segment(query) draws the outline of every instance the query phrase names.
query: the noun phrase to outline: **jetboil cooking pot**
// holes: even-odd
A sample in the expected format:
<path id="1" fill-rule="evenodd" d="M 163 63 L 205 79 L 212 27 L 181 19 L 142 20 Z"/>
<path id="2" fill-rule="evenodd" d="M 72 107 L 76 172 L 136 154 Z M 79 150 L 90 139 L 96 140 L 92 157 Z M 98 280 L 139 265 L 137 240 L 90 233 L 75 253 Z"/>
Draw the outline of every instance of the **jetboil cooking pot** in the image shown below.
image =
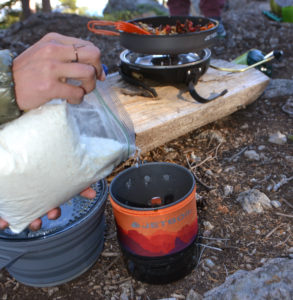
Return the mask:
<path id="1" fill-rule="evenodd" d="M 110 197 L 117 228 L 117 236 L 129 273 L 138 280 L 154 284 L 167 283 L 181 278 L 189 273 L 196 266 L 199 250 L 197 241 L 198 235 L 198 224 L 195 191 L 196 187 L 194 176 L 188 169 L 176 164 L 160 162 L 153 162 L 126 169 L 115 177 L 110 186 Z"/>

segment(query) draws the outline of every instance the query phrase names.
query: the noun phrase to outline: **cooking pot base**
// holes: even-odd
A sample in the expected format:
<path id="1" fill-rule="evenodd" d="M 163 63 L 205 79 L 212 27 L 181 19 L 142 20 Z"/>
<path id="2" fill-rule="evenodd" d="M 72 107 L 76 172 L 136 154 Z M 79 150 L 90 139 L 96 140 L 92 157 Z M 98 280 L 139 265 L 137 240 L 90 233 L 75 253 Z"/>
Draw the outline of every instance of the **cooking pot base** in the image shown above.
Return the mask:
<path id="1" fill-rule="evenodd" d="M 165 284 L 173 282 L 177 280 L 181 279 L 190 273 L 197 265 L 198 260 L 200 253 L 199 238 L 196 238 L 192 244 L 187 247 L 183 250 L 177 253 L 165 256 L 157 257 L 147 257 L 135 255 L 131 253 L 120 245 L 123 255 L 125 264 L 129 274 L 137 280 L 148 283 L 153 284 Z"/>

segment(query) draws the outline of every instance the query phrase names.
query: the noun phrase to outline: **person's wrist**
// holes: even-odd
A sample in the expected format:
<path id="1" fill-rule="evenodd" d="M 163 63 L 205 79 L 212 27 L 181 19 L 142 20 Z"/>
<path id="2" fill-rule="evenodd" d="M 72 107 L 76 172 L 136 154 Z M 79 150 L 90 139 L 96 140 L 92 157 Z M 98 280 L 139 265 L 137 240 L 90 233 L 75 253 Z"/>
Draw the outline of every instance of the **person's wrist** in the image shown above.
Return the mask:
<path id="1" fill-rule="evenodd" d="M 20 116 L 21 112 L 18 106 L 15 98 L 15 94 L 13 76 L 12 71 L 13 57 L 12 53 L 8 50 L 0 50 L 0 124 L 10 121 Z"/>

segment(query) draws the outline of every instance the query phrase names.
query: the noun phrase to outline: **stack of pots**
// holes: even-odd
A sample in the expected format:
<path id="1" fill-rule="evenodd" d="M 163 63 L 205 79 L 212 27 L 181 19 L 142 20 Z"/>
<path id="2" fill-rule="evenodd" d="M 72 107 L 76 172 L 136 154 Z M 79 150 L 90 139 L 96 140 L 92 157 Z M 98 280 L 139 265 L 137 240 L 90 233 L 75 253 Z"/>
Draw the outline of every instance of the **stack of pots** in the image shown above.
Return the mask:
<path id="1" fill-rule="evenodd" d="M 42 219 L 43 223 L 42 229 L 36 232 L 32 232 L 26 230 L 19 234 L 13 234 L 10 230 L 0 231 L 0 269 L 5 268 L 14 278 L 20 282 L 30 286 L 41 287 L 55 286 L 69 281 L 79 276 L 91 267 L 96 261 L 103 249 L 105 224 L 104 210 L 108 192 L 106 180 L 102 180 L 93 186 L 97 193 L 96 198 L 91 200 L 78 196 L 72 199 L 67 203 L 61 206 L 61 217 L 54 221 L 48 220 L 46 216 Z"/>
<path id="2" fill-rule="evenodd" d="M 128 271 L 136 279 L 150 283 L 167 283 L 182 278 L 193 270 L 197 263 L 199 249 L 197 241 L 198 237 L 198 225 L 196 203 L 195 181 L 192 173 L 184 167 L 169 163 L 147 163 L 136 167 L 128 168 L 115 177 L 110 186 L 110 198 L 116 223 L 118 239 Z M 60 218 L 54 221 L 50 221 L 44 216 L 42 229 L 34 233 L 27 230 L 17 235 L 8 230 L 0 232 L 0 269 L 5 267 L 13 277 L 20 282 L 30 286 L 41 287 L 55 286 L 69 281 L 79 276 L 87 270 L 95 263 L 103 248 L 105 224 L 104 210 L 108 192 L 106 180 L 101 180 L 95 186 L 97 193 L 96 199 L 91 200 L 78 196 L 61 206 L 62 213 Z"/>

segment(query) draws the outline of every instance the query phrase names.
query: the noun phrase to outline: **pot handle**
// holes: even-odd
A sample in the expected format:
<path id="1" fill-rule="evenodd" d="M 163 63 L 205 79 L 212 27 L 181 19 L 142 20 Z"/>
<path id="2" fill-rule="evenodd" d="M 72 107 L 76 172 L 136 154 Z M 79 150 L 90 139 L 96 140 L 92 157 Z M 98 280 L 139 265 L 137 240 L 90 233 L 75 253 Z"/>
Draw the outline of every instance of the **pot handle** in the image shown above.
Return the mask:
<path id="1" fill-rule="evenodd" d="M 203 98 L 203 97 L 199 95 L 195 89 L 194 83 L 193 81 L 189 81 L 188 86 L 190 95 L 197 101 L 201 103 L 207 103 L 220 97 L 224 95 L 229 91 L 226 89 L 219 93 L 207 99 L 208 98 Z"/>
<path id="2" fill-rule="evenodd" d="M 22 250 L 17 250 L 9 248 L 11 247 L 6 247 L 0 246 L 0 270 L 12 264 L 18 259 L 26 253 L 26 251 Z"/>

